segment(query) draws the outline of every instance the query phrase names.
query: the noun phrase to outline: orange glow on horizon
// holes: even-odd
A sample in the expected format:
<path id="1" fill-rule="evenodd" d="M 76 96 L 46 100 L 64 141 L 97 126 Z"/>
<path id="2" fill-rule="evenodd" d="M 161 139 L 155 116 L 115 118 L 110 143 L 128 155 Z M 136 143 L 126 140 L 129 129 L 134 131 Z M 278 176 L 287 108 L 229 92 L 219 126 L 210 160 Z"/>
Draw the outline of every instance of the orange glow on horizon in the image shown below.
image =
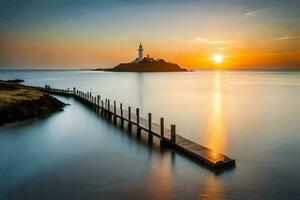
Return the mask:
<path id="1" fill-rule="evenodd" d="M 104 40 L 94 41 L 93 39 L 79 40 L 70 38 L 54 36 L 46 36 L 37 38 L 17 37 L 9 37 L 1 40 L 3 52 L 0 58 L 0 63 L 4 63 L 6 59 L 19 63 L 24 66 L 36 65 L 39 66 L 63 66 L 70 68 L 78 66 L 83 68 L 104 67 L 111 67 L 123 62 L 129 62 L 137 56 L 135 41 L 128 41 L 121 45 L 116 41 Z M 228 47 L 220 50 L 217 46 L 213 47 L 203 46 L 199 44 L 190 44 L 186 42 L 174 44 L 170 47 L 167 43 L 163 43 L 153 42 L 155 43 L 145 44 L 145 52 L 151 56 L 161 58 L 189 69 L 225 69 L 248 68 L 272 67 L 277 68 L 287 66 L 291 66 L 297 68 L 300 64 L 300 51 L 289 51 L 270 53 L 261 51 L 250 46 L 241 48 L 231 47 L 228 44 Z M 214 52 L 220 52 L 217 56 Z"/>

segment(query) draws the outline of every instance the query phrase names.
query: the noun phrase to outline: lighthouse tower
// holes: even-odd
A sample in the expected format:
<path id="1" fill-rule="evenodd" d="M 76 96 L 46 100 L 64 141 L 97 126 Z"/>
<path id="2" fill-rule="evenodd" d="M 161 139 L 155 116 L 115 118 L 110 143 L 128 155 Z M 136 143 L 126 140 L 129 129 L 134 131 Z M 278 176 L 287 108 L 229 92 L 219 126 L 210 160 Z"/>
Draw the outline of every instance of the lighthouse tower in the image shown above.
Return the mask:
<path id="1" fill-rule="evenodd" d="M 144 50 L 141 43 L 140 44 L 138 50 L 138 62 L 141 62 L 143 59 L 143 50 Z"/>

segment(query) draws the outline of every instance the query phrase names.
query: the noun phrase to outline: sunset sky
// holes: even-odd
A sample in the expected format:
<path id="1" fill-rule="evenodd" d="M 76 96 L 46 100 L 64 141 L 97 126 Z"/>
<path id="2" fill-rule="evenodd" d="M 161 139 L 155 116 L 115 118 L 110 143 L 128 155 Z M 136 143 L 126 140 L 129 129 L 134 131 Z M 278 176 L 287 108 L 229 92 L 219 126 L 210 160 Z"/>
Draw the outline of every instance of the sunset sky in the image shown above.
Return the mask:
<path id="1" fill-rule="evenodd" d="M 144 45 L 145 53 L 153 57 L 159 57 L 191 69 L 222 68 L 295 68 L 300 69 L 300 0 L 294 0 L 137 0 L 0 0 L 0 68 L 82 68 L 111 67 L 121 62 L 128 62 L 137 57 L 137 49 L 140 42 Z M 215 55 L 224 55 L 223 63 L 215 63 L 213 57 Z"/>

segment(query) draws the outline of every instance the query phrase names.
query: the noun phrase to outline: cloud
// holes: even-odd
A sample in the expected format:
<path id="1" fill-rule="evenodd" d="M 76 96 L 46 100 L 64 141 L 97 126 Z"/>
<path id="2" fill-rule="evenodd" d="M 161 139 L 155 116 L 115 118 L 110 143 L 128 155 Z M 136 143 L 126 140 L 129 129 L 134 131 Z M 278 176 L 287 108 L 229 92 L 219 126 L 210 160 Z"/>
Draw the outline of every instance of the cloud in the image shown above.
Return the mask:
<path id="1" fill-rule="evenodd" d="M 246 16 L 255 17 L 264 12 L 266 12 L 278 7 L 279 6 L 268 6 L 270 7 L 265 7 L 257 9 L 252 10 L 245 13 L 243 14 Z"/>
<path id="2" fill-rule="evenodd" d="M 225 44 L 230 43 L 230 41 L 220 40 L 212 40 L 205 38 L 200 37 L 196 37 L 194 38 L 193 38 L 192 42 L 197 43 L 202 43 L 212 45 Z"/>
<path id="3" fill-rule="evenodd" d="M 300 36 L 282 36 L 281 37 L 273 38 L 276 40 L 280 40 L 278 41 L 283 40 L 296 40 L 300 39 Z"/>

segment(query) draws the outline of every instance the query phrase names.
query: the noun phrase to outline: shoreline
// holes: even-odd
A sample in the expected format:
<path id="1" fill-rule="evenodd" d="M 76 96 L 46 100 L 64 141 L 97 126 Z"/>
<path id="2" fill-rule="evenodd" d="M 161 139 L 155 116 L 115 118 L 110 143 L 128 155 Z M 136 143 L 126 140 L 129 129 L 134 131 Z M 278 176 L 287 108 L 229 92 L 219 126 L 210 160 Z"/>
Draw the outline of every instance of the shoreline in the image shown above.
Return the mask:
<path id="1" fill-rule="evenodd" d="M 55 112 L 63 111 L 63 107 L 67 105 L 56 98 L 49 95 L 44 92 L 29 86 L 22 85 L 15 81 L 4 81 L 0 80 L 0 127 L 8 124 L 21 122 L 35 118 L 40 119 L 48 116 Z"/>

